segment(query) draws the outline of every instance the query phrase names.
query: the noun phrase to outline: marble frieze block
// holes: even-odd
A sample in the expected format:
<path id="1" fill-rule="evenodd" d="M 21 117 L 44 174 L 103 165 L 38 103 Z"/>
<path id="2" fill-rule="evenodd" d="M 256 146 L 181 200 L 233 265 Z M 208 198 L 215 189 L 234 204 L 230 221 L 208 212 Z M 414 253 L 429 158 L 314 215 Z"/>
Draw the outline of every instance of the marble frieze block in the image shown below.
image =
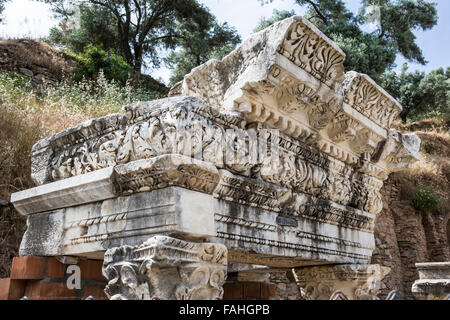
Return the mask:
<path id="1" fill-rule="evenodd" d="M 404 168 L 419 157 L 420 140 L 415 134 L 402 134 L 391 128 L 402 107 L 369 77 L 352 71 L 344 72 L 345 53 L 303 17 L 291 17 L 251 36 L 220 61 L 212 60 L 194 69 L 172 88 L 168 98 L 123 106 L 123 112 L 87 121 L 37 142 L 31 152 L 31 176 L 37 187 L 12 194 L 11 201 L 20 213 L 27 216 L 28 227 L 21 244 L 20 255 L 71 255 L 102 259 L 107 249 L 141 245 L 150 238 L 160 235 L 193 242 L 207 242 L 227 247 L 230 262 L 286 267 L 333 263 L 368 264 L 374 247 L 374 222 L 383 205 L 380 191 L 389 174 Z"/>

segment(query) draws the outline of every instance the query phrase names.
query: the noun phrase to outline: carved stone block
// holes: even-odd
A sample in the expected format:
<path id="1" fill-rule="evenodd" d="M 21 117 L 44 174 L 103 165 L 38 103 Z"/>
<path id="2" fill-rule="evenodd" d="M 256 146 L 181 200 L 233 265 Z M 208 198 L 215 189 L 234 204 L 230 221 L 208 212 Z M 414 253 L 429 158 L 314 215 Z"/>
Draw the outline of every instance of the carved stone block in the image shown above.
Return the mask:
<path id="1" fill-rule="evenodd" d="M 20 255 L 50 256 L 57 255 L 66 255 L 79 256 L 97 259 L 102 258 L 104 253 L 108 248 L 125 244 L 134 245 L 141 243 L 151 236 L 161 234 L 183 236 L 190 239 L 202 239 L 216 236 L 213 196 L 179 187 L 168 187 L 150 192 L 142 192 L 126 196 L 122 196 L 111 199 L 34 214 L 28 216 L 28 228 L 23 237 L 20 249 Z"/>
<path id="2" fill-rule="evenodd" d="M 227 250 L 225 246 L 218 244 L 189 242 L 174 238 L 162 236 L 156 236 L 137 246 L 125 246 L 108 249 L 105 254 L 103 273 L 108 281 L 105 292 L 110 299 L 115 300 L 208 300 L 221 299 L 223 294 L 223 284 L 226 278 L 227 260 Z"/>
<path id="3" fill-rule="evenodd" d="M 416 267 L 419 273 L 419 279 L 415 281 L 412 287 L 412 292 L 415 297 L 420 300 L 444 300 L 450 293 L 450 262 L 437 262 L 433 263 L 429 262 L 430 263 L 416 263 Z"/>
<path id="4" fill-rule="evenodd" d="M 317 266 L 294 269 L 296 280 L 301 292 L 302 298 L 306 300 L 379 300 L 377 296 L 379 292 L 381 281 L 389 272 L 390 268 L 377 265 L 359 265 L 355 264 L 353 265 Z"/>

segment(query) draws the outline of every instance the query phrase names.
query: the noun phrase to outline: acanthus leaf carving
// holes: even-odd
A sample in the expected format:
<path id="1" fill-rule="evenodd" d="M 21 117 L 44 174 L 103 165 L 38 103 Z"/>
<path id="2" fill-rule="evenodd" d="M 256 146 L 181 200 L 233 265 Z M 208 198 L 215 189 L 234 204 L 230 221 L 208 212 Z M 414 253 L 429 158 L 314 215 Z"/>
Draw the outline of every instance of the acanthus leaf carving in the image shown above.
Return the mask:
<path id="1" fill-rule="evenodd" d="M 380 281 L 389 273 L 390 268 L 377 265 L 359 265 L 343 264 L 334 266 L 324 266 L 306 267 L 294 269 L 295 278 L 303 299 L 308 300 L 380 300 L 377 296 L 380 291 Z"/>
<path id="2" fill-rule="evenodd" d="M 134 247 L 128 246 L 108 249 L 106 253 L 103 268 L 103 274 L 109 280 L 105 292 L 110 299 L 131 300 L 199 300 L 208 300 L 221 299 L 223 294 L 223 284 L 226 278 L 227 254 L 227 248 L 221 244 L 207 243 L 195 243 L 164 236 L 155 236 L 142 244 Z"/>

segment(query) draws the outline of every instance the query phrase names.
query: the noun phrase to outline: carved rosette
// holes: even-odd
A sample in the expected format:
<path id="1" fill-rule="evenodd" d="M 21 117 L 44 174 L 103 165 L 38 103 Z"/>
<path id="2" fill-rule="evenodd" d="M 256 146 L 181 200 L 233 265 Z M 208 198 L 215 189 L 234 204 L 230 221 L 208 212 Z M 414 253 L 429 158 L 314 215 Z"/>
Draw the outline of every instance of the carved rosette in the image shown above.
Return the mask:
<path id="1" fill-rule="evenodd" d="M 124 246 L 107 250 L 104 257 L 103 272 L 108 281 L 105 292 L 110 299 L 116 300 L 208 300 L 221 299 L 223 294 L 223 284 L 226 278 L 227 258 L 227 248 L 221 244 L 207 243 L 195 243 L 164 236 L 155 236 L 137 247 Z"/>
<path id="2" fill-rule="evenodd" d="M 377 265 L 352 265 L 319 266 L 298 268 L 294 270 L 294 274 L 301 293 L 302 299 L 307 300 L 380 300 L 377 296 L 380 290 L 381 280 L 389 273 L 390 268 Z"/>

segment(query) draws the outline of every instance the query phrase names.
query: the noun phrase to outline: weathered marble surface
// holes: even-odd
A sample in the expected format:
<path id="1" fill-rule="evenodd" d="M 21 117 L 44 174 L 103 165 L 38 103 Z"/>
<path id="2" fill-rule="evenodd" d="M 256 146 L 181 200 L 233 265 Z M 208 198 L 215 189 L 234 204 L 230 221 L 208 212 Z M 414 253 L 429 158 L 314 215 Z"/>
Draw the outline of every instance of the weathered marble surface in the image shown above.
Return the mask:
<path id="1" fill-rule="evenodd" d="M 163 234 L 199 240 L 209 238 L 226 245 L 229 250 L 229 261 L 291 267 L 314 263 L 325 263 L 329 261 L 344 263 L 356 262 L 363 263 L 367 262 L 374 247 L 373 236 L 368 228 L 347 228 L 332 221 L 314 221 L 303 215 L 282 218 L 279 213 L 258 207 L 250 207 L 241 203 L 223 200 L 207 194 L 178 187 L 167 187 L 153 191 L 138 193 L 83 205 L 34 214 L 28 217 L 29 226 L 23 239 L 20 251 L 21 255 L 72 255 L 93 258 L 101 258 L 106 249 L 122 245 L 138 245 L 152 235 Z"/>
<path id="2" fill-rule="evenodd" d="M 104 149 L 99 142 L 116 144 L 97 137 L 55 153 L 55 161 L 66 165 L 47 167 L 52 177 L 73 176 L 39 186 L 14 195 L 11 201 L 24 213 L 29 215 L 29 226 L 22 245 L 21 254 L 32 255 L 82 255 L 99 258 L 102 252 L 112 246 L 126 244 L 136 245 L 147 236 L 162 233 L 177 233 L 199 238 L 215 237 L 230 248 L 230 260 L 279 266 L 301 266 L 305 261 L 351 263 L 367 263 L 374 247 L 372 231 L 374 218 L 381 208 L 381 180 L 309 146 L 282 133 L 268 131 L 263 128 L 254 131 L 256 149 L 270 144 L 266 154 L 251 158 L 244 139 L 227 142 L 228 129 L 238 129 L 243 120 L 239 114 L 222 113 L 207 106 L 200 99 L 189 97 L 174 97 L 127 107 L 130 127 L 121 133 L 111 132 L 107 136 L 128 140 L 108 158 L 114 164 L 121 159 L 124 163 L 88 172 L 103 164 L 97 160 L 90 162 L 85 159 L 98 159 Z M 154 222 L 152 204 L 165 205 L 168 212 L 173 197 L 169 191 L 172 186 L 191 190 L 197 196 L 183 202 L 179 216 L 185 223 L 162 220 L 159 224 Z M 143 215 L 139 220 L 142 225 L 135 226 L 130 209 Z M 95 178 L 101 181 L 101 188 L 85 188 Z M 186 144 L 192 128 L 201 128 L 193 131 L 199 137 Z M 70 140 L 74 132 L 69 130 L 63 139 Z M 268 157 L 269 152 L 277 154 L 278 158 Z M 150 205 L 140 199 L 153 199 Z M 208 227 L 203 231 L 198 230 L 202 224 Z M 45 229 L 46 240 L 40 239 Z M 189 219 L 194 222 L 187 228 Z M 171 137 L 169 132 L 178 134 Z"/>
<path id="3" fill-rule="evenodd" d="M 163 236 L 156 236 L 149 239 L 140 245 L 135 247 L 125 246 L 110 249 L 106 252 L 103 267 L 103 273 L 108 282 L 105 292 L 111 300 L 209 300 L 221 299 L 223 294 L 223 284 L 226 278 L 227 250 L 225 246 L 219 244 L 205 243 L 194 243 Z"/>
<path id="4" fill-rule="evenodd" d="M 194 69 L 171 90 L 169 98 L 125 106 L 123 113 L 91 120 L 35 143 L 32 152 L 32 177 L 38 186 L 13 195 L 11 201 L 28 220 L 28 228 L 21 245 L 21 255 L 71 255 L 102 259 L 107 249 L 106 261 L 132 263 L 134 251 L 150 237 L 163 236 L 198 243 L 206 240 L 228 249 L 228 261 L 282 267 L 327 264 L 367 264 L 374 248 L 373 223 L 382 206 L 380 190 L 389 173 L 402 169 L 418 158 L 420 140 L 415 134 L 404 135 L 390 128 L 402 106 L 367 76 L 351 71 L 344 74 L 344 52 L 302 17 L 291 17 L 251 36 L 221 61 L 213 60 Z M 128 294 L 126 280 L 111 296 Z M 173 299 L 174 294 L 165 292 L 161 297 Z"/>
<path id="5" fill-rule="evenodd" d="M 419 272 L 419 279 L 415 281 L 412 287 L 412 292 L 415 297 L 420 300 L 442 300 L 446 298 L 450 295 L 450 262 L 429 262 L 425 263 L 416 263 L 416 267 Z"/>
<path id="6" fill-rule="evenodd" d="M 299 268 L 294 270 L 295 277 L 301 293 L 302 299 L 307 300 L 380 300 L 377 298 L 380 288 L 381 280 L 389 273 L 390 268 L 377 265 L 358 265 L 353 265 L 316 266 Z"/>

